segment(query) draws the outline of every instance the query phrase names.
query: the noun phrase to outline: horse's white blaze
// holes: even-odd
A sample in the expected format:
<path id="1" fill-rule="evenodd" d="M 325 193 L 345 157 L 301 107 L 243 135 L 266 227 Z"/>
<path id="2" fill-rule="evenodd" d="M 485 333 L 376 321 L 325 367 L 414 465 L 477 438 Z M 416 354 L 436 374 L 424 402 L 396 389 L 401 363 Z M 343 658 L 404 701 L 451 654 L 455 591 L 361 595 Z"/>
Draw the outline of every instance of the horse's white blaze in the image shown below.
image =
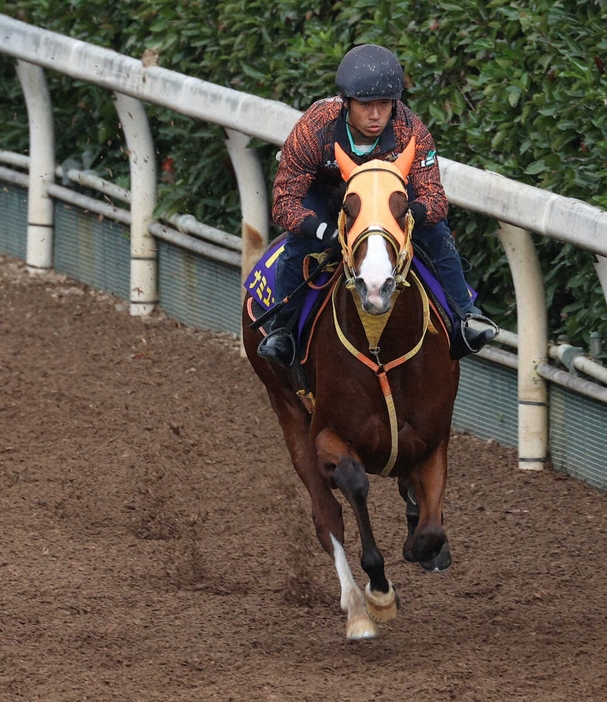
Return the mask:
<path id="1" fill-rule="evenodd" d="M 387 243 L 384 237 L 379 234 L 371 234 L 367 240 L 367 251 L 358 271 L 358 276 L 364 281 L 367 288 L 367 296 L 368 302 L 374 306 L 379 308 L 383 307 L 385 303 L 381 296 L 380 292 L 387 279 L 392 276 L 393 265 L 390 260 L 387 247 Z"/>
<path id="2" fill-rule="evenodd" d="M 347 635 L 348 640 L 377 637 L 377 628 L 374 622 L 367 614 L 364 594 L 355 581 L 348 563 L 344 548 L 331 533 L 334 555 L 334 563 L 340 583 L 341 591 L 341 597 L 340 602 L 342 610 L 348 614 Z"/>

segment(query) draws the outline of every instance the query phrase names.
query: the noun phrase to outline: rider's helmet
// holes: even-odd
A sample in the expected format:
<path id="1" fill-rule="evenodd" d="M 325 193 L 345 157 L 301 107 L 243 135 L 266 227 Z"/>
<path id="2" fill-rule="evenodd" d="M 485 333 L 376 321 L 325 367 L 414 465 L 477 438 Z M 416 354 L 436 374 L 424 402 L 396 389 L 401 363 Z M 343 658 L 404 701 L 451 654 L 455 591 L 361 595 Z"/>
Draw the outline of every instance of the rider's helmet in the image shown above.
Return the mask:
<path id="1" fill-rule="evenodd" d="M 368 102 L 379 99 L 399 100 L 404 89 L 404 79 L 402 67 L 396 56 L 387 48 L 371 44 L 365 44 L 356 47 L 347 52 L 340 63 L 336 75 L 336 83 L 342 94 L 349 98 L 353 98 L 361 102 Z"/>

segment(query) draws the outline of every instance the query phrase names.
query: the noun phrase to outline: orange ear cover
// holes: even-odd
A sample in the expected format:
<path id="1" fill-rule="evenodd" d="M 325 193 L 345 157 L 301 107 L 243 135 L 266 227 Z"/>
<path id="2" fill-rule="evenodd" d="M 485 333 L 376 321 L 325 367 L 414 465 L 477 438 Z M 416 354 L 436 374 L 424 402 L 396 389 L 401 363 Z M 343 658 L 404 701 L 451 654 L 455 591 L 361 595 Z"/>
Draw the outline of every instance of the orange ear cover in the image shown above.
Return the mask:
<path id="1" fill-rule="evenodd" d="M 415 137 L 412 137 L 404 150 L 393 163 L 396 165 L 406 179 L 415 158 L 416 148 L 416 144 Z"/>
<path id="2" fill-rule="evenodd" d="M 343 180 L 347 182 L 353 170 L 357 165 L 344 151 L 340 145 L 336 141 L 335 146 L 335 152 L 336 160 L 340 169 Z"/>
<path id="3" fill-rule="evenodd" d="M 416 155 L 416 142 L 415 137 L 412 137 L 404 150 L 394 162 L 404 177 L 406 179 Z M 343 179 L 347 182 L 357 164 L 346 154 L 340 145 L 336 142 L 334 147 L 335 149 L 335 156 Z"/>

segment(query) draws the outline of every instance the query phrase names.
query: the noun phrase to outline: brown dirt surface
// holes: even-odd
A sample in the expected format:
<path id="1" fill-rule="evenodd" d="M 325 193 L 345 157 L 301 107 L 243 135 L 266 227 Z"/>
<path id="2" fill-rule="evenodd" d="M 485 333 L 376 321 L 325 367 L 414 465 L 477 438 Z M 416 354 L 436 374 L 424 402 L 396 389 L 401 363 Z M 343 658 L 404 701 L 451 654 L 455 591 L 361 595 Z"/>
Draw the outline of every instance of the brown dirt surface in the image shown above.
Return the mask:
<path id="1" fill-rule="evenodd" d="M 391 480 L 372 479 L 370 501 L 376 536 L 401 601 L 400 615 L 373 641 L 347 643 L 336 573 L 313 533 L 307 494 L 292 468 L 265 392 L 232 337 L 189 329 L 158 313 L 146 320 L 130 317 L 127 304 L 55 274 L 30 277 L 21 262 L 0 258 L 0 701 L 242 702 L 395 701 L 607 701 L 607 494 L 548 469 L 539 473 L 519 472 L 514 451 L 458 433 L 452 437 L 445 518 L 455 563 L 446 574 L 430 575 L 400 557 L 406 529 L 404 507 Z M 362 586 L 357 535 L 347 509 L 348 556 Z"/>

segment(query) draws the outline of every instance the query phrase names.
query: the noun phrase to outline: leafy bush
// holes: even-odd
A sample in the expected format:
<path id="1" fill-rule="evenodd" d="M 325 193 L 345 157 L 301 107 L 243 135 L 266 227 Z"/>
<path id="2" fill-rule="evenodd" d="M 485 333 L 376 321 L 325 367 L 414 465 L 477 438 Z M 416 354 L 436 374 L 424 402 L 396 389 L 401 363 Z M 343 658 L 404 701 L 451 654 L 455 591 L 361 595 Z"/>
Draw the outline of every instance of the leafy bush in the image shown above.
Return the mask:
<path id="1" fill-rule="evenodd" d="M 381 43 L 396 52 L 405 67 L 408 90 L 405 99 L 430 127 L 442 155 L 607 209 L 607 77 L 605 71 L 607 4 L 606 0 L 395 0 L 351 0 L 347 2 L 320 0 L 240 0 L 192 3 L 185 0 L 72 0 L 66 9 L 65 0 L 17 0 L 5 2 L 5 14 L 136 57 L 148 49 L 157 52 L 161 66 L 304 109 L 314 100 L 335 92 L 334 72 L 343 54 L 354 45 L 366 42 Z M 239 213 L 235 182 L 217 127 L 187 120 L 164 109 L 149 108 L 163 178 L 161 207 L 190 212 L 207 222 L 235 232 L 239 231 Z M 108 93 L 49 74 L 58 125 L 58 160 L 88 154 L 101 175 L 111 174 L 122 180 L 128 178 L 124 146 Z M 588 253 L 537 236 L 537 246 L 544 269 L 552 333 L 567 333 L 574 342 L 586 344 L 593 329 L 607 336 L 607 309 Z M 453 208 L 450 218 L 463 256 L 471 262 L 470 281 L 480 292 L 483 307 L 507 328 L 514 327 L 515 305 L 509 271 L 501 245 L 493 235 L 496 223 Z M 2 149 L 27 149 L 27 130 L 9 62 L 1 59 L 2 109 L 10 126 L 0 136 Z M 259 144 L 269 185 L 275 168 L 274 147 Z"/>

